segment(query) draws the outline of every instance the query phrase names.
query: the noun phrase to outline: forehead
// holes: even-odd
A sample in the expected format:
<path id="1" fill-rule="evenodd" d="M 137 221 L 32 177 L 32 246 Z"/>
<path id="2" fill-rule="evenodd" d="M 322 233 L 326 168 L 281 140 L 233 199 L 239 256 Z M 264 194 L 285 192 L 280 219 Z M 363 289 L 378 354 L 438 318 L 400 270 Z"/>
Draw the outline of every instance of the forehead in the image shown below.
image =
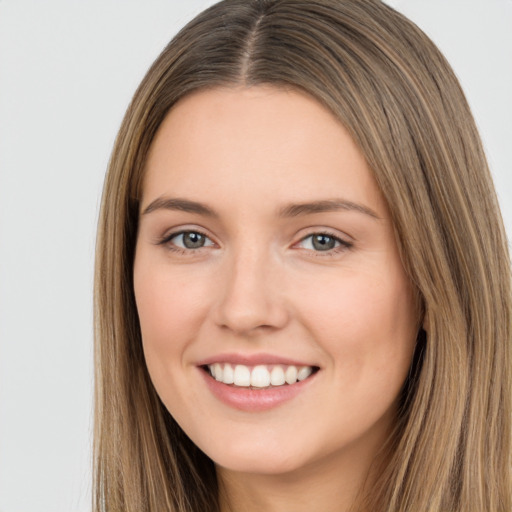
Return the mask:
<path id="1" fill-rule="evenodd" d="M 253 198 L 268 201 L 303 201 L 323 199 L 335 196 L 345 196 L 349 199 L 372 204 L 374 209 L 384 209 L 382 197 L 364 157 L 344 127 L 332 113 L 312 97 L 300 91 L 264 86 L 247 88 L 218 88 L 196 92 L 182 99 L 169 112 L 159 129 L 151 147 L 147 162 L 143 190 L 143 204 L 165 194 L 184 195 L 192 199 L 204 200 L 204 196 L 232 201 Z"/>

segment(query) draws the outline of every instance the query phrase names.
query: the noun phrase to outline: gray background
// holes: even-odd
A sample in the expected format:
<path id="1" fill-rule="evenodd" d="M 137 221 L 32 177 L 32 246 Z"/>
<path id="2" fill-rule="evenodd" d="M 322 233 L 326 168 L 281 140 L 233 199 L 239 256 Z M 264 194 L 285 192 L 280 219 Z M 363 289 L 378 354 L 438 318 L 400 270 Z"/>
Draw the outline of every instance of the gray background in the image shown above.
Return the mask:
<path id="1" fill-rule="evenodd" d="M 112 0 L 75 1 L 71 0 L 0 0 L 0 512 L 81 512 L 90 510 L 90 455 L 92 395 L 92 285 L 94 237 L 103 176 L 119 123 L 133 92 L 153 59 L 181 26 L 212 1 Z M 497 185 L 508 233 L 512 233 L 512 0 L 388 0 L 422 27 L 444 51 L 460 78 L 478 122 Z"/>

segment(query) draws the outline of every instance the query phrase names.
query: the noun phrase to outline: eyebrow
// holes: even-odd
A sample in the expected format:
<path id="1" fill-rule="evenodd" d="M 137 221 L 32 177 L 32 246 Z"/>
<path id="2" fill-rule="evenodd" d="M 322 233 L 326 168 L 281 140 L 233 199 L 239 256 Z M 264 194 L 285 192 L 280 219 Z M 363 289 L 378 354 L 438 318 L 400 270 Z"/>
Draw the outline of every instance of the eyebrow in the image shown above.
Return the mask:
<path id="1" fill-rule="evenodd" d="M 343 211 L 353 211 L 364 214 L 378 220 L 381 219 L 377 213 L 365 205 L 342 199 L 332 199 L 309 202 L 291 204 L 279 209 L 279 216 L 287 218 L 320 213 Z M 142 215 L 148 214 L 157 210 L 175 210 L 193 213 L 213 218 L 220 218 L 219 214 L 213 209 L 202 203 L 190 200 L 179 198 L 175 198 L 159 197 L 153 201 L 143 210 Z"/>
<path id="2" fill-rule="evenodd" d="M 142 216 L 161 209 L 168 210 L 177 210 L 215 218 L 220 217 L 213 209 L 203 204 L 198 202 L 180 198 L 173 198 L 159 197 L 153 201 L 146 207 L 142 213 Z"/>
<path id="3" fill-rule="evenodd" d="M 375 219 L 379 220 L 381 219 L 377 213 L 365 205 L 342 199 L 332 199 L 330 200 L 324 200 L 295 204 L 291 204 L 285 207 L 280 210 L 280 216 L 285 217 L 294 217 L 318 213 L 342 211 L 353 211 L 367 215 Z"/>

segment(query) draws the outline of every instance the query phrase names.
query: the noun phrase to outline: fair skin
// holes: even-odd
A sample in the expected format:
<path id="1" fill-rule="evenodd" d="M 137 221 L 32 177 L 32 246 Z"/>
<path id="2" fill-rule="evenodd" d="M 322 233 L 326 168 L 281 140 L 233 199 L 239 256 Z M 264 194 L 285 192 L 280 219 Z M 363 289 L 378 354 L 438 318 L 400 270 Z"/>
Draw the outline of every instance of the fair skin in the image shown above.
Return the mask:
<path id="1" fill-rule="evenodd" d="M 146 167 L 134 269 L 134 286 L 148 371 L 160 398 L 187 435 L 215 462 L 221 487 L 221 511 L 306 511 L 343 512 L 349 509 L 393 427 L 398 396 L 411 362 L 418 325 L 412 290 L 401 263 L 388 210 L 363 156 L 343 126 L 318 102 L 301 92 L 260 86 L 251 88 L 221 88 L 197 92 L 181 100 L 166 117 L 153 141 Z M 225 372 L 226 364 L 250 372 L 259 365 L 266 376 L 277 366 L 277 379 L 292 366 L 306 370 L 304 381 L 274 385 L 220 382 L 209 374 L 214 362 Z"/>

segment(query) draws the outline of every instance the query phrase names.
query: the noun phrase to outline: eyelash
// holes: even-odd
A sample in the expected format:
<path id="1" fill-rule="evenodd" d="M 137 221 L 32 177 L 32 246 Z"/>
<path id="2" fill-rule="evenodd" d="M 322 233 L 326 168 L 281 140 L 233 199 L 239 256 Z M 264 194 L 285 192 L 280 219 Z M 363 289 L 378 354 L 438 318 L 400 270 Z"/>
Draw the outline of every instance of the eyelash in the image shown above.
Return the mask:
<path id="1" fill-rule="evenodd" d="M 330 249 L 323 251 L 318 251 L 307 249 L 309 252 L 313 253 L 315 257 L 325 257 L 334 256 L 342 252 L 349 250 L 353 248 L 353 243 L 342 239 L 340 237 L 326 231 L 320 231 L 311 233 L 301 239 L 298 243 L 294 244 L 296 246 L 315 236 L 324 236 L 333 239 L 338 245 Z M 202 236 L 211 242 L 211 238 L 202 231 L 196 229 L 194 230 L 184 230 L 172 233 L 164 237 L 157 242 L 157 245 L 167 246 L 167 249 L 176 253 L 189 256 L 193 252 L 201 251 L 205 246 L 194 249 L 195 248 L 183 248 L 169 242 L 180 235 L 191 234 L 197 234 Z"/>
<path id="2" fill-rule="evenodd" d="M 204 248 L 204 246 L 196 249 L 190 248 L 183 248 L 171 243 L 171 240 L 181 235 L 190 234 L 197 234 L 202 236 L 206 239 L 211 241 L 210 237 L 200 230 L 195 229 L 193 230 L 183 230 L 176 232 L 171 233 L 163 238 L 157 242 L 157 245 L 161 245 L 166 246 L 167 249 L 178 254 L 190 256 L 192 252 L 196 252 Z"/>
<path id="3" fill-rule="evenodd" d="M 324 236 L 334 240 L 338 245 L 330 249 L 323 251 L 308 249 L 315 257 L 332 257 L 344 252 L 353 248 L 353 243 L 343 239 L 327 231 L 317 231 L 309 234 L 301 239 L 296 245 L 304 243 L 306 240 L 311 239 L 316 236 Z M 313 242 L 311 240 L 311 245 Z"/>

